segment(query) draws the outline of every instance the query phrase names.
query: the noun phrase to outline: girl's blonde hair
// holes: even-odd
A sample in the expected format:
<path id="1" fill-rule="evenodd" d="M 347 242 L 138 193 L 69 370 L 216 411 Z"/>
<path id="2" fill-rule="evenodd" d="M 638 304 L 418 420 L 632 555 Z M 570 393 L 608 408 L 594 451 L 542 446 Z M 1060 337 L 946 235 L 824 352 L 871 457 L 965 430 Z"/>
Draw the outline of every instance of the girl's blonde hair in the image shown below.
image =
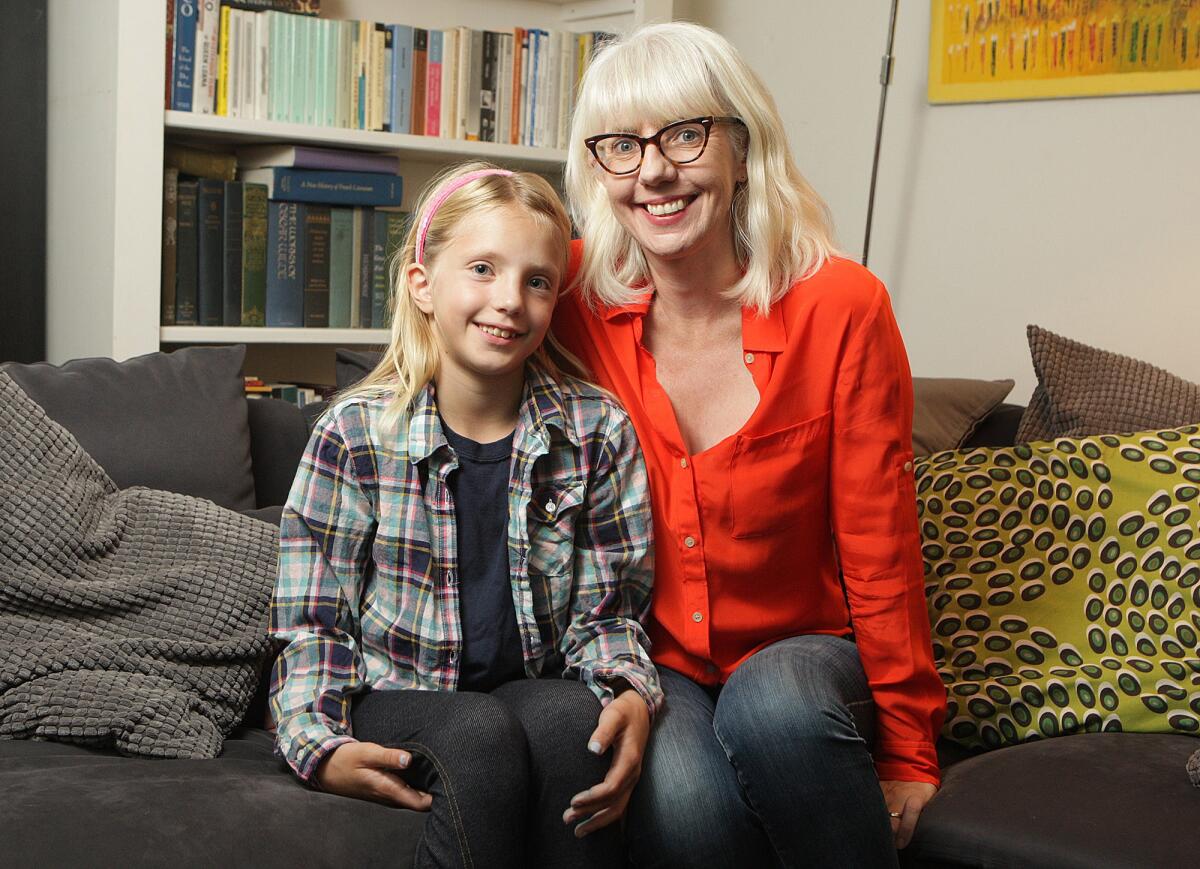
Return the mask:
<path id="1" fill-rule="evenodd" d="M 604 132 L 637 130 L 643 123 L 659 126 L 679 120 L 710 115 L 739 117 L 746 125 L 725 125 L 746 165 L 748 181 L 739 185 L 733 199 L 731 220 L 736 256 L 745 273 L 727 294 L 763 314 L 795 281 L 813 274 L 834 251 L 830 210 L 797 169 L 792 158 L 777 107 L 761 81 L 726 39 L 705 27 L 684 21 L 644 26 L 600 49 L 584 75 L 571 129 L 564 182 L 572 213 L 583 240 L 583 263 L 577 278 L 581 294 L 591 304 L 621 305 L 629 302 L 638 292 L 630 289 L 650 281 L 647 263 L 638 244 L 619 223 L 609 203 L 603 183 L 583 140 Z"/>
<path id="2" fill-rule="evenodd" d="M 388 268 L 392 286 L 390 341 L 379 363 L 363 380 L 338 395 L 334 402 L 347 398 L 393 395 L 383 417 L 384 425 L 393 425 L 408 412 L 415 398 L 437 374 L 439 355 L 437 338 L 428 316 L 419 309 L 408 290 L 407 272 L 416 259 L 418 227 L 432 200 L 446 187 L 465 174 L 500 169 L 492 164 L 479 161 L 453 165 L 434 178 L 423 192 L 409 222 L 404 244 L 393 256 Z M 570 220 L 555 190 L 543 177 L 526 171 L 500 175 L 488 175 L 466 182 L 437 206 L 424 240 L 423 264 L 431 269 L 463 218 L 485 209 L 515 205 L 555 234 L 562 251 L 561 273 L 565 282 L 571 232 Z M 573 367 L 577 362 L 548 335 L 533 355 L 556 380 L 561 380 L 563 367 Z"/>

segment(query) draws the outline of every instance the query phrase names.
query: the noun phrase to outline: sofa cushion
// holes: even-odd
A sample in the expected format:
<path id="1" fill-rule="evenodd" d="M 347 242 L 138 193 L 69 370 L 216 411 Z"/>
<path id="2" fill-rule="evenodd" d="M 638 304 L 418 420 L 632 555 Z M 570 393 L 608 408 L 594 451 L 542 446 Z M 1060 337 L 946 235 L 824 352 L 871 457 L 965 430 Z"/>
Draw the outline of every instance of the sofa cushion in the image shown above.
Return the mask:
<path id="1" fill-rule="evenodd" d="M 256 508 L 247 411 L 241 375 L 245 346 L 191 347 L 169 353 L 152 353 L 120 363 L 106 358 L 77 359 L 59 366 L 43 363 L 6 365 L 3 369 L 56 421 L 68 429 L 121 489 L 142 486 L 206 498 L 222 506 L 239 511 Z"/>
<path id="2" fill-rule="evenodd" d="M 973 746 L 994 746 L 1063 733 L 1105 730 L 1200 732 L 1200 693 L 1191 684 L 1200 669 L 1196 648 L 1200 626 L 1200 541 L 1195 532 L 1200 516 L 1200 426 L 1117 437 L 1112 435 L 933 456 L 916 467 L 919 517 L 936 666 L 950 692 L 944 735 Z"/>
<path id="3" fill-rule="evenodd" d="M 1026 330 L 1038 383 L 1018 429 L 1017 442 L 1173 427 L 1200 422 L 1200 385 L 1186 381 L 1153 365 L 1125 356 L 1091 347 L 1031 325 Z"/>
<path id="4" fill-rule="evenodd" d="M 929 378 L 913 377 L 914 405 L 912 444 L 914 455 L 921 456 L 961 447 L 983 419 L 995 409 L 1011 391 L 1014 385 L 1014 380 L 983 380 L 952 378 Z"/>
<path id="5" fill-rule="evenodd" d="M 912 843 L 901 855 L 904 866 L 1041 867 L 1060 869 L 1194 865 L 1200 849 L 1200 795 L 1190 785 L 1183 767 L 1197 740 L 1177 735 L 1102 733 L 1028 743 L 975 756 L 945 768 L 940 791 L 924 809 Z"/>
<path id="6" fill-rule="evenodd" d="M 148 760 L 49 742 L 0 740 L 0 789 L 4 794 L 4 851 L 19 855 L 23 866 L 213 867 L 219 866 L 285 867 L 312 866 L 410 867 L 425 815 L 311 790 L 302 785 L 274 756 L 272 735 L 249 727 L 231 734 L 218 758 L 210 760 Z"/>
<path id="7" fill-rule="evenodd" d="M 246 401 L 251 442 L 252 464 L 257 504 L 259 508 L 275 507 L 283 504 L 289 492 L 308 438 L 309 431 L 304 412 L 292 402 L 264 397 Z"/>
<path id="8" fill-rule="evenodd" d="M 342 348 L 337 348 L 335 355 L 335 380 L 338 391 L 344 390 L 359 382 L 377 366 L 382 357 L 382 351 L 359 351 Z"/>

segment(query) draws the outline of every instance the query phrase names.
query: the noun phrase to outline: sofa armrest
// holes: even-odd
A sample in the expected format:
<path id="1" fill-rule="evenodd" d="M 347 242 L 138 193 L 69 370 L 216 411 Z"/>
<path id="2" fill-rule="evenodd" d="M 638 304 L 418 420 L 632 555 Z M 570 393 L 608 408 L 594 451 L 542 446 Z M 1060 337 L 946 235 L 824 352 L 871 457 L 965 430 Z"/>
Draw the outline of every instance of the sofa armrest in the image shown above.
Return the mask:
<path id="1" fill-rule="evenodd" d="M 260 508 L 282 505 L 286 499 L 308 439 L 309 430 L 301 410 L 289 402 L 265 397 L 256 399 L 247 399 L 251 447 L 252 468 L 256 493 L 256 504 Z"/>

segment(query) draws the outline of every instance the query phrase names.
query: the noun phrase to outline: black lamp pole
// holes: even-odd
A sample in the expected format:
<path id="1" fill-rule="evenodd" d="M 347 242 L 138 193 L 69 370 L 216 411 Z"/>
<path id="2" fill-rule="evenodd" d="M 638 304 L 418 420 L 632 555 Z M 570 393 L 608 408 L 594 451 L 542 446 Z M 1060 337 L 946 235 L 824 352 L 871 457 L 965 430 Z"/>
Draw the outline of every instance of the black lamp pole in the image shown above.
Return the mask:
<path id="1" fill-rule="evenodd" d="M 882 59 L 880 75 L 881 92 L 878 113 L 866 222 L 862 259 L 862 264 L 866 267 L 868 260 L 873 212 L 884 118 L 888 88 L 891 80 L 894 60 L 893 50 L 898 0 L 892 0 L 886 51 Z"/>

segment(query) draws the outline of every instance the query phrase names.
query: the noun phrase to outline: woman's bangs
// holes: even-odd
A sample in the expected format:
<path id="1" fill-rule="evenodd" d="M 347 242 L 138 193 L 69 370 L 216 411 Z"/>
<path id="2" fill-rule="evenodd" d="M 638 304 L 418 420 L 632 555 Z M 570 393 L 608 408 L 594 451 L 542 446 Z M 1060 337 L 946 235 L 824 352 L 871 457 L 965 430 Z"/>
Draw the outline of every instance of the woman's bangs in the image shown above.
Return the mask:
<path id="1" fill-rule="evenodd" d="M 589 115 L 598 129 L 587 131 L 589 135 L 607 132 L 639 132 L 643 124 L 659 127 L 679 120 L 726 113 L 725 102 L 706 78 L 707 69 L 702 65 L 700 75 L 695 72 L 695 57 L 670 57 L 671 52 L 656 56 L 646 49 L 665 46 L 627 44 L 620 47 L 598 71 L 597 81 L 592 84 L 594 99 Z"/>

